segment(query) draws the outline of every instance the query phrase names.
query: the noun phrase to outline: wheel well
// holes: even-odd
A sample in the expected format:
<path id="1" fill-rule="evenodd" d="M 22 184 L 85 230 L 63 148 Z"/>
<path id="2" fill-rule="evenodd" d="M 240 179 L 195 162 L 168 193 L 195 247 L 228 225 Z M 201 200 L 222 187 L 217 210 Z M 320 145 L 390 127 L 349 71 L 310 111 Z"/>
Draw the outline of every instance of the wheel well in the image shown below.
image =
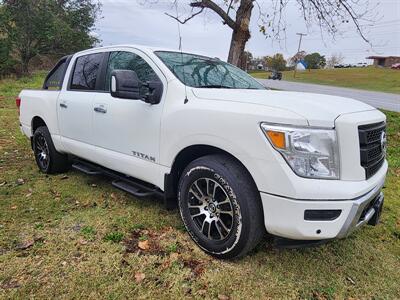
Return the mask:
<path id="1" fill-rule="evenodd" d="M 41 127 L 42 126 L 47 126 L 43 119 L 37 116 L 35 116 L 32 120 L 32 134 L 34 134 L 37 128 Z"/>
<path id="2" fill-rule="evenodd" d="M 167 208 L 172 208 L 176 206 L 177 200 L 177 192 L 178 188 L 179 180 L 184 170 L 188 164 L 197 159 L 204 156 L 215 154 L 223 154 L 229 156 L 239 162 L 244 168 L 248 172 L 249 176 L 251 176 L 246 167 L 234 156 L 228 152 L 219 148 L 213 146 L 205 145 L 192 145 L 180 151 L 176 157 L 173 163 L 170 174 L 166 174 L 165 179 L 164 187 L 165 199 Z"/>

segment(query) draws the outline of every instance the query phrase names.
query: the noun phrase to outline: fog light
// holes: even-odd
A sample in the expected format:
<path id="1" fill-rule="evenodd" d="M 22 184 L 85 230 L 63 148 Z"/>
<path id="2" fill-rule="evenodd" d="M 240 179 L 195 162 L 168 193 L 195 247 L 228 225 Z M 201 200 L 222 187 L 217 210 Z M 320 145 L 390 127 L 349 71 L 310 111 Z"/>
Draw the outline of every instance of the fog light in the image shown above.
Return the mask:
<path id="1" fill-rule="evenodd" d="M 337 219 L 340 215 L 342 211 L 343 210 L 305 210 L 304 215 L 304 220 L 311 221 L 331 221 Z"/>

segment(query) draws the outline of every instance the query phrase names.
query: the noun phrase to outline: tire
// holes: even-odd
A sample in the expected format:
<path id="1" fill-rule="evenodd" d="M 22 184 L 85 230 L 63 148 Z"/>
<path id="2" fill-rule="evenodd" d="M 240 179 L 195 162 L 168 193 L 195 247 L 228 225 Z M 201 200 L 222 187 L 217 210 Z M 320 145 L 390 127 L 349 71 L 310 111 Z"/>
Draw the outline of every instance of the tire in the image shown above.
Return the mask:
<path id="1" fill-rule="evenodd" d="M 207 253 L 221 259 L 233 259 L 242 257 L 257 245 L 266 232 L 264 224 L 263 213 L 260 196 L 255 184 L 247 170 L 236 160 L 226 155 L 209 155 L 195 160 L 186 167 L 180 179 L 178 194 L 178 201 L 181 217 L 186 228 L 194 242 Z"/>
<path id="2" fill-rule="evenodd" d="M 52 174 L 61 173 L 67 171 L 69 167 L 69 163 L 67 155 L 62 154 L 56 151 L 49 131 L 46 126 L 42 126 L 37 128 L 33 135 L 32 144 L 33 152 L 34 150 L 35 159 L 40 171 L 47 174 Z"/>

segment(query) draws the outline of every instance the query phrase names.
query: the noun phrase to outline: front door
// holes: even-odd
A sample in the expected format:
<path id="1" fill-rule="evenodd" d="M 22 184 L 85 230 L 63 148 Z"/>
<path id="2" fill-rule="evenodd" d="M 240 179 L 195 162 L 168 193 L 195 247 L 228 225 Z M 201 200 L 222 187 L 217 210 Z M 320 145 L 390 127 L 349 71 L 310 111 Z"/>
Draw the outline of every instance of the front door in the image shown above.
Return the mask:
<path id="1" fill-rule="evenodd" d="M 105 93 L 97 94 L 93 103 L 93 135 L 98 159 L 101 164 L 112 169 L 149 182 L 156 182 L 159 157 L 160 123 L 164 101 L 163 98 L 159 104 L 153 105 L 137 100 L 113 98 L 109 92 L 110 88 L 111 72 L 115 70 L 130 70 L 135 71 L 142 82 L 153 80 L 160 80 L 164 85 L 164 94 L 166 84 L 165 77 L 152 61 L 145 55 L 128 48 L 124 51 L 110 52 L 105 79 Z M 141 93 L 146 93 L 145 87 Z"/>

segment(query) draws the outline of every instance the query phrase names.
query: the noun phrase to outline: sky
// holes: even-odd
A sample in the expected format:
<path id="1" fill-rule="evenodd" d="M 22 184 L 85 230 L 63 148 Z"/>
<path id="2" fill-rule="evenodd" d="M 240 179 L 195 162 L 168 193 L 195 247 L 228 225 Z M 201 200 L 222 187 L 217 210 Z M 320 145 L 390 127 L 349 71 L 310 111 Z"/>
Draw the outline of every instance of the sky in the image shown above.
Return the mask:
<path id="1" fill-rule="evenodd" d="M 364 58 L 371 55 L 393 55 L 400 56 L 400 0 L 364 0 L 370 4 L 374 24 L 365 27 L 365 32 L 372 45 L 365 42 L 358 34 L 354 26 L 348 24 L 342 25 L 340 34 L 333 39 L 329 34 L 323 33 L 316 27 L 307 28 L 299 14 L 299 9 L 294 0 L 289 0 L 285 15 L 285 19 L 287 24 L 286 37 L 279 41 L 267 38 L 259 32 L 257 21 L 258 8 L 254 8 L 252 21 L 250 25 L 252 36 L 246 47 L 255 57 L 283 53 L 286 59 L 292 56 L 297 52 L 299 40 L 298 32 L 307 33 L 302 42 L 301 49 L 309 53 L 318 52 L 327 57 L 339 53 L 343 56 L 346 63 L 373 62 Z M 164 13 L 176 14 L 176 8 L 171 5 L 172 0 L 101 0 L 102 6 L 102 16 L 96 27 L 95 34 L 100 37 L 102 46 L 122 44 L 137 44 L 174 49 L 179 49 L 179 34 L 177 22 Z M 228 54 L 232 30 L 222 23 L 219 17 L 210 10 L 180 26 L 183 50 L 220 58 L 226 61 Z M 183 17 L 190 13 L 187 7 L 188 0 L 179 0 L 178 13 Z M 260 0 L 263 12 L 268 10 L 271 0 Z"/>

